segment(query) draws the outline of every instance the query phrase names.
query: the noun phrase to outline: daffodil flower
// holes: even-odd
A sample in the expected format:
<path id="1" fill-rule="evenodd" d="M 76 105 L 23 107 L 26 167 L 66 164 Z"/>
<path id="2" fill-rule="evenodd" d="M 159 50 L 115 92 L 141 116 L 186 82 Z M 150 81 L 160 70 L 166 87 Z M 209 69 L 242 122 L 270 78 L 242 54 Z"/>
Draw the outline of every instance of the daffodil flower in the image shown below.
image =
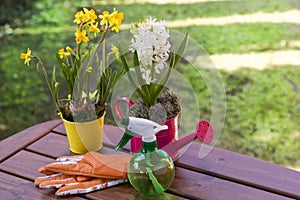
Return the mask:
<path id="1" fill-rule="evenodd" d="M 78 11 L 75 15 L 75 19 L 72 21 L 77 24 L 81 24 L 83 21 L 85 17 L 85 15 L 83 11 Z"/>
<path id="2" fill-rule="evenodd" d="M 124 16 L 123 12 L 119 13 L 118 12 L 114 7 L 114 11 L 111 15 L 110 21 L 109 22 L 111 29 L 112 30 L 116 31 L 118 34 L 120 27 L 120 25 L 124 17 Z"/>
<path id="3" fill-rule="evenodd" d="M 112 31 L 116 31 L 118 33 L 120 29 L 120 25 L 116 23 L 113 23 L 111 29 Z"/>
<path id="4" fill-rule="evenodd" d="M 118 13 L 118 12 L 114 7 L 114 12 L 112 14 L 112 21 L 113 19 L 116 23 L 116 24 L 120 25 L 124 17 L 124 16 L 123 12 Z"/>
<path id="5" fill-rule="evenodd" d="M 118 13 L 118 12 L 114 7 L 114 11 L 111 14 L 107 11 L 103 11 L 102 15 L 99 15 L 99 18 L 102 19 L 100 23 L 100 25 L 109 25 L 111 29 L 117 31 L 115 32 L 119 32 L 119 28 L 122 21 L 124 17 L 124 16 L 123 12 Z"/>
<path id="6" fill-rule="evenodd" d="M 94 10 L 92 9 L 88 10 L 87 8 L 84 8 L 84 13 L 86 14 L 86 18 L 92 22 L 93 23 L 97 18 L 97 16 Z"/>
<path id="7" fill-rule="evenodd" d="M 96 37 L 97 33 L 101 32 L 100 31 L 100 29 L 98 27 L 98 22 L 94 24 L 90 24 L 89 27 L 89 32 L 93 32 L 94 33 L 94 37 Z"/>
<path id="8" fill-rule="evenodd" d="M 72 21 L 77 24 L 85 23 L 90 21 L 90 23 L 94 23 L 97 18 L 96 12 L 92 9 L 88 10 L 87 8 L 83 8 L 83 12 L 82 10 L 77 12 L 75 15 L 75 19 Z"/>
<path id="9" fill-rule="evenodd" d="M 32 57 L 31 55 L 31 51 L 28 47 L 27 52 L 28 53 L 21 53 L 20 58 L 20 59 L 24 59 L 24 64 L 27 64 L 29 67 L 29 63 Z"/>
<path id="10" fill-rule="evenodd" d="M 68 56 L 72 53 L 68 51 L 66 53 L 64 49 L 65 48 L 60 48 L 62 49 L 59 49 L 58 53 L 61 59 L 62 58 L 63 58 Z"/>
<path id="11" fill-rule="evenodd" d="M 111 17 L 110 13 L 107 11 L 103 11 L 102 15 L 99 15 L 99 18 L 102 19 L 100 23 L 101 27 L 103 25 L 108 25 Z"/>
<path id="12" fill-rule="evenodd" d="M 75 39 L 77 44 L 81 43 L 83 41 L 87 43 L 88 41 L 89 43 L 89 37 L 88 39 L 86 30 L 82 30 L 79 28 L 78 28 L 75 33 L 76 39 Z"/>
<path id="13" fill-rule="evenodd" d="M 118 59 L 119 56 L 119 50 L 116 46 L 112 44 L 111 51 L 115 54 Z"/>

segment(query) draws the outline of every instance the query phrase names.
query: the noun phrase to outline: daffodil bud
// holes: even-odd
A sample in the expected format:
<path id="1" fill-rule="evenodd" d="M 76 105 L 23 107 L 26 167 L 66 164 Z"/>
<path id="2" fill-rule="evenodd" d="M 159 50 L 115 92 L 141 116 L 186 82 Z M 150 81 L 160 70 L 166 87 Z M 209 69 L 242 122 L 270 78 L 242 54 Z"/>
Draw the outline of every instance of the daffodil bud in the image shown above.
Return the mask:
<path id="1" fill-rule="evenodd" d="M 71 47 L 69 45 L 68 47 L 67 45 L 66 50 L 72 54 L 76 54 L 75 53 Z"/>
<path id="2" fill-rule="evenodd" d="M 87 68 L 86 71 L 86 72 L 90 73 L 94 70 L 93 69 L 91 66 Z"/>
<path id="3" fill-rule="evenodd" d="M 89 51 L 86 51 L 83 56 L 83 58 L 85 58 L 89 56 Z"/>

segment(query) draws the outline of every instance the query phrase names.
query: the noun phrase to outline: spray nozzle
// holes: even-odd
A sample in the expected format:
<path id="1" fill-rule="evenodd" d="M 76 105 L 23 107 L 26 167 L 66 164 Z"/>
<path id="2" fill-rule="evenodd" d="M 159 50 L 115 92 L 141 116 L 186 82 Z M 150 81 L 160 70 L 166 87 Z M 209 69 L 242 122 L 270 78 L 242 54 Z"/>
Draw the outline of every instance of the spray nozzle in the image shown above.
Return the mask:
<path id="1" fill-rule="evenodd" d="M 117 146 L 116 146 L 115 150 L 118 150 L 123 147 L 129 142 L 131 138 L 135 136 L 136 134 L 130 131 L 126 128 L 124 134 L 121 139 Z"/>
<path id="2" fill-rule="evenodd" d="M 151 142 L 156 141 L 156 139 L 155 134 L 162 130 L 164 130 L 168 129 L 168 125 L 161 125 L 147 119 L 131 117 L 123 117 L 121 120 L 121 124 L 126 125 L 125 132 L 122 138 L 116 148 L 116 150 L 117 150 L 127 144 L 132 137 L 136 135 L 141 135 L 144 142 Z"/>

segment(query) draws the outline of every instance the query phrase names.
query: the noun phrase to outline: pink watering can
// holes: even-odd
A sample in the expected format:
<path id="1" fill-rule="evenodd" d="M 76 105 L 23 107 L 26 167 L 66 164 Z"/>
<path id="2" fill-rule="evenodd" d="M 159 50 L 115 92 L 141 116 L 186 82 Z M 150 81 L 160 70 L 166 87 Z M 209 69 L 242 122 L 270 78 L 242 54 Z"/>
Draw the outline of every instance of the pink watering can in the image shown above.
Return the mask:
<path id="1" fill-rule="evenodd" d="M 209 122 L 205 120 L 200 120 L 197 124 L 195 132 L 188 135 L 178 140 L 178 115 L 166 121 L 163 125 L 167 125 L 169 129 L 160 131 L 156 134 L 157 142 L 157 147 L 164 150 L 171 156 L 173 160 L 177 159 L 179 150 L 197 138 L 203 143 L 208 144 L 212 142 L 214 138 L 214 132 L 213 128 Z M 115 106 L 114 104 L 114 109 L 119 119 L 121 119 L 125 116 L 121 112 L 119 108 L 120 102 L 124 102 L 128 104 L 129 107 L 134 105 L 133 101 L 126 97 L 122 97 L 116 101 Z M 142 149 L 142 140 L 141 136 L 136 136 L 131 139 L 131 153 L 134 153 Z"/>
<path id="2" fill-rule="evenodd" d="M 200 120 L 197 124 L 196 128 L 196 132 L 190 134 L 176 141 L 173 141 L 164 147 L 162 149 L 166 152 L 171 156 L 173 160 L 176 160 L 178 157 L 178 151 L 185 146 L 191 142 L 195 139 L 198 138 L 202 143 L 207 144 L 211 143 L 213 141 L 214 137 L 214 130 L 210 123 L 208 121 L 204 120 Z"/>

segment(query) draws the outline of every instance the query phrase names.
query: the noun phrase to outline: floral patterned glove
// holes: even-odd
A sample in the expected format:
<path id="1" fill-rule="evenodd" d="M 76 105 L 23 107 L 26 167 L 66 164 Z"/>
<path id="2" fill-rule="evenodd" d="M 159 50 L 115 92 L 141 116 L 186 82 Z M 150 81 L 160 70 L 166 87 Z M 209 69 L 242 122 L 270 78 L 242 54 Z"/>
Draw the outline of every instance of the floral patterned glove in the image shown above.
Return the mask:
<path id="1" fill-rule="evenodd" d="M 35 180 L 35 184 L 40 188 L 45 188 L 58 189 L 54 195 L 61 196 L 76 194 L 80 194 L 87 193 L 94 191 L 99 190 L 117 185 L 122 183 L 127 182 L 127 179 L 114 179 L 116 180 L 111 179 L 95 178 L 82 177 L 78 178 L 77 176 L 66 175 L 62 174 L 55 174 L 47 176 L 39 177 Z"/>
<path id="2" fill-rule="evenodd" d="M 58 196 L 87 193 L 116 185 L 122 183 L 127 182 L 127 169 L 128 163 L 131 157 L 130 155 L 121 155 L 117 154 L 113 155 L 105 155 L 95 152 L 89 152 L 84 155 L 70 156 L 60 157 L 54 162 L 40 168 L 38 171 L 48 176 L 38 177 L 35 181 L 36 185 L 41 188 L 56 188 L 60 189 L 55 193 Z"/>

